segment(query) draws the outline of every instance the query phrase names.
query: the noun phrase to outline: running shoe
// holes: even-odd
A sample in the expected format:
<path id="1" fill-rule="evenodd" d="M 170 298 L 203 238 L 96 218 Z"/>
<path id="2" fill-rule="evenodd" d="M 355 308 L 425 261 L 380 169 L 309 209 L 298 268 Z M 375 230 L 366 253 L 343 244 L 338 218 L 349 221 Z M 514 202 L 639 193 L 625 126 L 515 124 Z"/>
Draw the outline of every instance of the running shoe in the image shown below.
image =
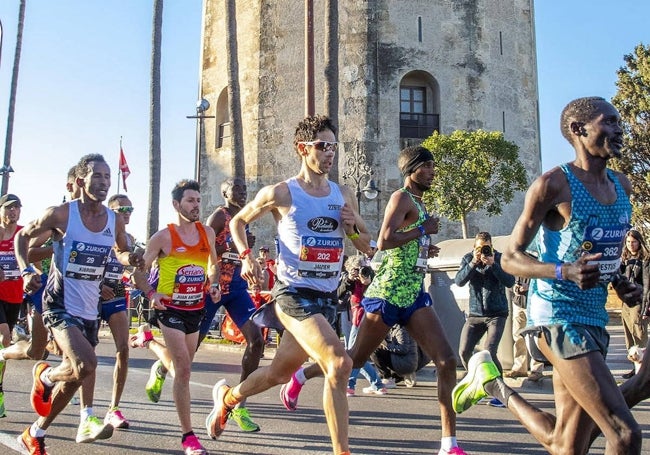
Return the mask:
<path id="1" fill-rule="evenodd" d="M 90 415 L 80 424 L 78 430 L 76 438 L 76 443 L 90 443 L 96 440 L 102 440 L 110 438 L 112 436 L 114 429 L 112 425 L 103 423 L 99 418 L 93 415 Z"/>
<path id="2" fill-rule="evenodd" d="M 353 388 L 347 388 L 346 391 L 346 395 L 347 397 L 351 397 L 355 396 L 355 389 Z"/>
<path id="3" fill-rule="evenodd" d="M 129 429 L 129 421 L 126 419 L 118 408 L 114 408 L 109 410 L 106 415 L 104 419 L 104 424 L 110 424 L 113 428 L 118 429 Z"/>
<path id="4" fill-rule="evenodd" d="M 303 386 L 296 378 L 294 373 L 288 383 L 282 385 L 280 392 L 280 398 L 283 404 L 287 410 L 291 411 L 295 411 L 297 408 L 298 397 Z"/>
<path id="5" fill-rule="evenodd" d="M 468 363 L 468 371 L 466 376 L 456 385 L 452 391 L 452 404 L 455 411 L 458 415 L 463 412 L 473 405 L 478 403 L 483 398 L 487 397 L 488 395 L 484 388 L 484 384 L 500 377 L 500 373 L 489 352 L 487 350 L 478 352 L 471 357 Z"/>
<path id="6" fill-rule="evenodd" d="M 217 382 L 213 388 L 212 394 L 214 403 L 213 409 L 206 419 L 206 429 L 209 436 L 213 439 L 217 439 L 223 432 L 227 423 L 228 418 L 232 410 L 225 405 L 224 400 L 226 394 L 230 388 L 226 383 L 226 379 L 222 379 Z"/>
<path id="7" fill-rule="evenodd" d="M 30 427 L 27 427 L 21 435 L 17 437 L 17 441 L 21 447 L 25 449 L 31 455 L 47 455 L 45 446 L 44 437 L 35 437 L 31 436 L 30 431 Z"/>
<path id="8" fill-rule="evenodd" d="M 207 455 L 207 451 L 201 444 L 196 436 L 192 434 L 188 436 L 182 443 L 183 450 L 185 455 Z"/>
<path id="9" fill-rule="evenodd" d="M 152 365 L 149 378 L 145 386 L 146 393 L 149 400 L 155 403 L 159 401 L 161 394 L 163 385 L 166 378 L 166 372 L 163 368 L 163 364 L 161 360 L 158 360 Z"/>
<path id="10" fill-rule="evenodd" d="M 388 378 L 386 379 L 382 379 L 383 386 L 388 389 L 395 389 L 397 386 L 394 378 Z"/>
<path id="11" fill-rule="evenodd" d="M 130 337 L 130 345 L 134 348 L 138 347 L 147 348 L 149 342 L 153 340 L 153 336 L 151 332 L 150 324 L 144 324 L 138 327 L 138 332 L 134 335 Z"/>
<path id="12" fill-rule="evenodd" d="M 364 388 L 362 390 L 364 394 L 369 394 L 386 395 L 388 392 L 386 388 L 384 387 L 378 387 L 374 384 Z"/>
<path id="13" fill-rule="evenodd" d="M 2 418 L 6 417 L 5 407 L 4 400 L 4 392 L 0 392 L 0 418 Z"/>
<path id="14" fill-rule="evenodd" d="M 404 381 L 405 385 L 407 388 L 411 388 L 415 386 L 417 384 L 417 380 L 416 373 L 411 373 L 404 376 Z"/>
<path id="15" fill-rule="evenodd" d="M 441 448 L 438 455 L 467 455 L 467 453 L 461 448 L 457 446 L 447 450 Z"/>
<path id="16" fill-rule="evenodd" d="M 50 367 L 48 363 L 40 361 L 33 366 L 33 385 L 30 397 L 31 405 L 38 415 L 43 417 L 47 417 L 51 410 L 51 393 L 53 388 L 52 386 L 48 386 L 42 381 L 40 377 L 44 370 Z"/>
<path id="17" fill-rule="evenodd" d="M 500 408 L 505 408 L 505 406 L 501 401 L 496 398 L 491 398 L 493 399 L 489 400 L 487 404 L 490 406 Z"/>
<path id="18" fill-rule="evenodd" d="M 242 431 L 247 432 L 255 432 L 260 431 L 260 426 L 254 422 L 251 418 L 248 410 L 244 407 L 240 407 L 232 410 L 229 418 L 235 421 Z"/>

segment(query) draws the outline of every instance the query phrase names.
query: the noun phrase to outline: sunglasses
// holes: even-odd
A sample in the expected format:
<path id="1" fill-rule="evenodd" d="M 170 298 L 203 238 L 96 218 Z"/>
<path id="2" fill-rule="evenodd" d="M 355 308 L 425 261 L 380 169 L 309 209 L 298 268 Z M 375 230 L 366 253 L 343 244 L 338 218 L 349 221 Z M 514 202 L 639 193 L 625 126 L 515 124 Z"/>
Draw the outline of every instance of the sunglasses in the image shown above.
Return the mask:
<path id="1" fill-rule="evenodd" d="M 122 206 L 112 209 L 117 213 L 132 213 L 134 209 L 134 207 L 130 206 Z"/>
<path id="2" fill-rule="evenodd" d="M 320 141 L 310 141 L 306 142 L 298 142 L 308 146 L 313 146 L 316 150 L 321 151 L 327 150 L 336 152 L 338 149 L 338 142 Z"/>

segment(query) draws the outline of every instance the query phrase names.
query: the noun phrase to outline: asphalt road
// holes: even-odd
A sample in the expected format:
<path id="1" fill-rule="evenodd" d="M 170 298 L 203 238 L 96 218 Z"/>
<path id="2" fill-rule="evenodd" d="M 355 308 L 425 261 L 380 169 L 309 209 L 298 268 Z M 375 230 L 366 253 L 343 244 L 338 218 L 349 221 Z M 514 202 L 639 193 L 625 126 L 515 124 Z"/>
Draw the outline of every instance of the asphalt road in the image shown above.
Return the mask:
<path id="1" fill-rule="evenodd" d="M 238 381 L 242 350 L 206 345 L 197 352 L 192 379 L 193 421 L 196 433 L 211 454 L 329 454 L 331 450 L 321 402 L 322 380 L 313 380 L 304 386 L 297 412 L 287 412 L 278 400 L 279 386 L 248 400 L 248 407 L 252 416 L 262 429 L 259 433 L 243 433 L 232 421 L 217 442 L 207 438 L 204 426 L 205 418 L 212 408 L 211 387 L 219 379 L 225 376 L 231 385 Z M 385 396 L 361 396 L 361 388 L 367 385 L 364 379 L 359 379 L 356 396 L 349 399 L 351 414 L 351 451 L 356 454 L 437 454 L 439 447 L 440 434 L 439 413 L 436 399 L 435 370 L 431 365 L 418 373 L 418 385 L 413 388 L 398 387 Z M 181 453 L 179 426 L 171 395 L 171 379 L 165 386 L 160 403 L 149 403 L 144 393 L 144 386 L 154 359 L 151 353 L 143 349 L 133 349 L 131 355 L 129 378 L 120 409 L 132 424 L 129 430 L 116 430 L 111 439 L 87 444 L 78 444 L 74 441 L 79 420 L 79 405 L 69 405 L 50 428 L 46 440 L 49 454 L 177 454 Z M 468 454 L 546 454 L 541 447 L 506 410 L 478 405 L 458 417 L 458 440 Z M 32 361 L 14 361 L 9 363 L 4 382 L 5 400 L 8 416 L 0 420 L 0 454 L 20 453 L 15 439 L 36 417 L 29 404 Z M 100 363 L 94 405 L 95 414 L 103 417 L 109 404 L 112 379 L 113 345 L 109 332 L 103 332 L 97 351 Z M 550 378 L 545 378 L 541 384 L 528 384 L 524 381 L 513 382 L 525 396 L 543 408 L 553 409 Z M 609 364 L 617 375 L 627 370 L 620 331 L 613 330 Z M 645 434 L 650 434 L 650 404 L 642 403 L 633 411 Z M 598 438 L 591 453 L 604 453 L 604 439 Z M 262 365 L 268 365 L 270 359 L 262 359 Z M 650 454 L 649 442 L 643 452 Z M 266 355 L 271 358 L 273 351 L 269 350 Z"/>

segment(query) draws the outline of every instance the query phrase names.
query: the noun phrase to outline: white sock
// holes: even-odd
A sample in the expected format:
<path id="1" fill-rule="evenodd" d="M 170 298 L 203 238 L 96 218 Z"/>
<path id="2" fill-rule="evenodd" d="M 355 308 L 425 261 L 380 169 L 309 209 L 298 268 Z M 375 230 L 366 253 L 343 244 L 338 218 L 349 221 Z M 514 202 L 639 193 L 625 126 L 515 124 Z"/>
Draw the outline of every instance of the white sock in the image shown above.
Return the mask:
<path id="1" fill-rule="evenodd" d="M 441 440 L 441 448 L 446 451 L 448 451 L 457 446 L 457 442 L 456 437 L 442 437 Z"/>
<path id="2" fill-rule="evenodd" d="M 304 368 L 301 367 L 297 372 L 296 370 L 295 376 L 296 380 L 302 385 L 304 385 L 307 380 L 304 373 Z"/>
<path id="3" fill-rule="evenodd" d="M 30 435 L 33 437 L 44 437 L 46 433 L 46 431 L 38 426 L 36 422 L 34 422 L 30 428 Z"/>
<path id="4" fill-rule="evenodd" d="M 83 408 L 80 411 L 81 422 L 84 422 L 88 417 L 93 415 L 93 408 L 91 407 L 87 406 Z"/>
<path id="5" fill-rule="evenodd" d="M 40 378 L 43 383 L 47 386 L 49 387 L 53 387 L 54 386 L 54 382 L 52 382 L 49 378 L 49 374 L 52 369 L 51 367 L 48 367 L 41 373 Z"/>

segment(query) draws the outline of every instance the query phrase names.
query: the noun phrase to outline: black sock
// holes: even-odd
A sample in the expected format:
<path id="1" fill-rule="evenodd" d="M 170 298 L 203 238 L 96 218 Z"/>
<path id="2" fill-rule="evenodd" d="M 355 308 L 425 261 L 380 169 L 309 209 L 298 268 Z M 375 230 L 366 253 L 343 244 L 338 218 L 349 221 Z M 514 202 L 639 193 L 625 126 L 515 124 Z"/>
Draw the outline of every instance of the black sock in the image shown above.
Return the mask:
<path id="1" fill-rule="evenodd" d="M 189 432 L 182 435 L 182 444 L 187 438 L 187 437 L 195 435 L 194 434 L 194 432 L 192 431 Z"/>
<path id="2" fill-rule="evenodd" d="M 484 388 L 487 393 L 496 398 L 503 403 L 507 408 L 508 402 L 511 396 L 516 393 L 512 389 L 507 386 L 503 380 L 499 377 L 485 384 L 484 383 Z"/>

